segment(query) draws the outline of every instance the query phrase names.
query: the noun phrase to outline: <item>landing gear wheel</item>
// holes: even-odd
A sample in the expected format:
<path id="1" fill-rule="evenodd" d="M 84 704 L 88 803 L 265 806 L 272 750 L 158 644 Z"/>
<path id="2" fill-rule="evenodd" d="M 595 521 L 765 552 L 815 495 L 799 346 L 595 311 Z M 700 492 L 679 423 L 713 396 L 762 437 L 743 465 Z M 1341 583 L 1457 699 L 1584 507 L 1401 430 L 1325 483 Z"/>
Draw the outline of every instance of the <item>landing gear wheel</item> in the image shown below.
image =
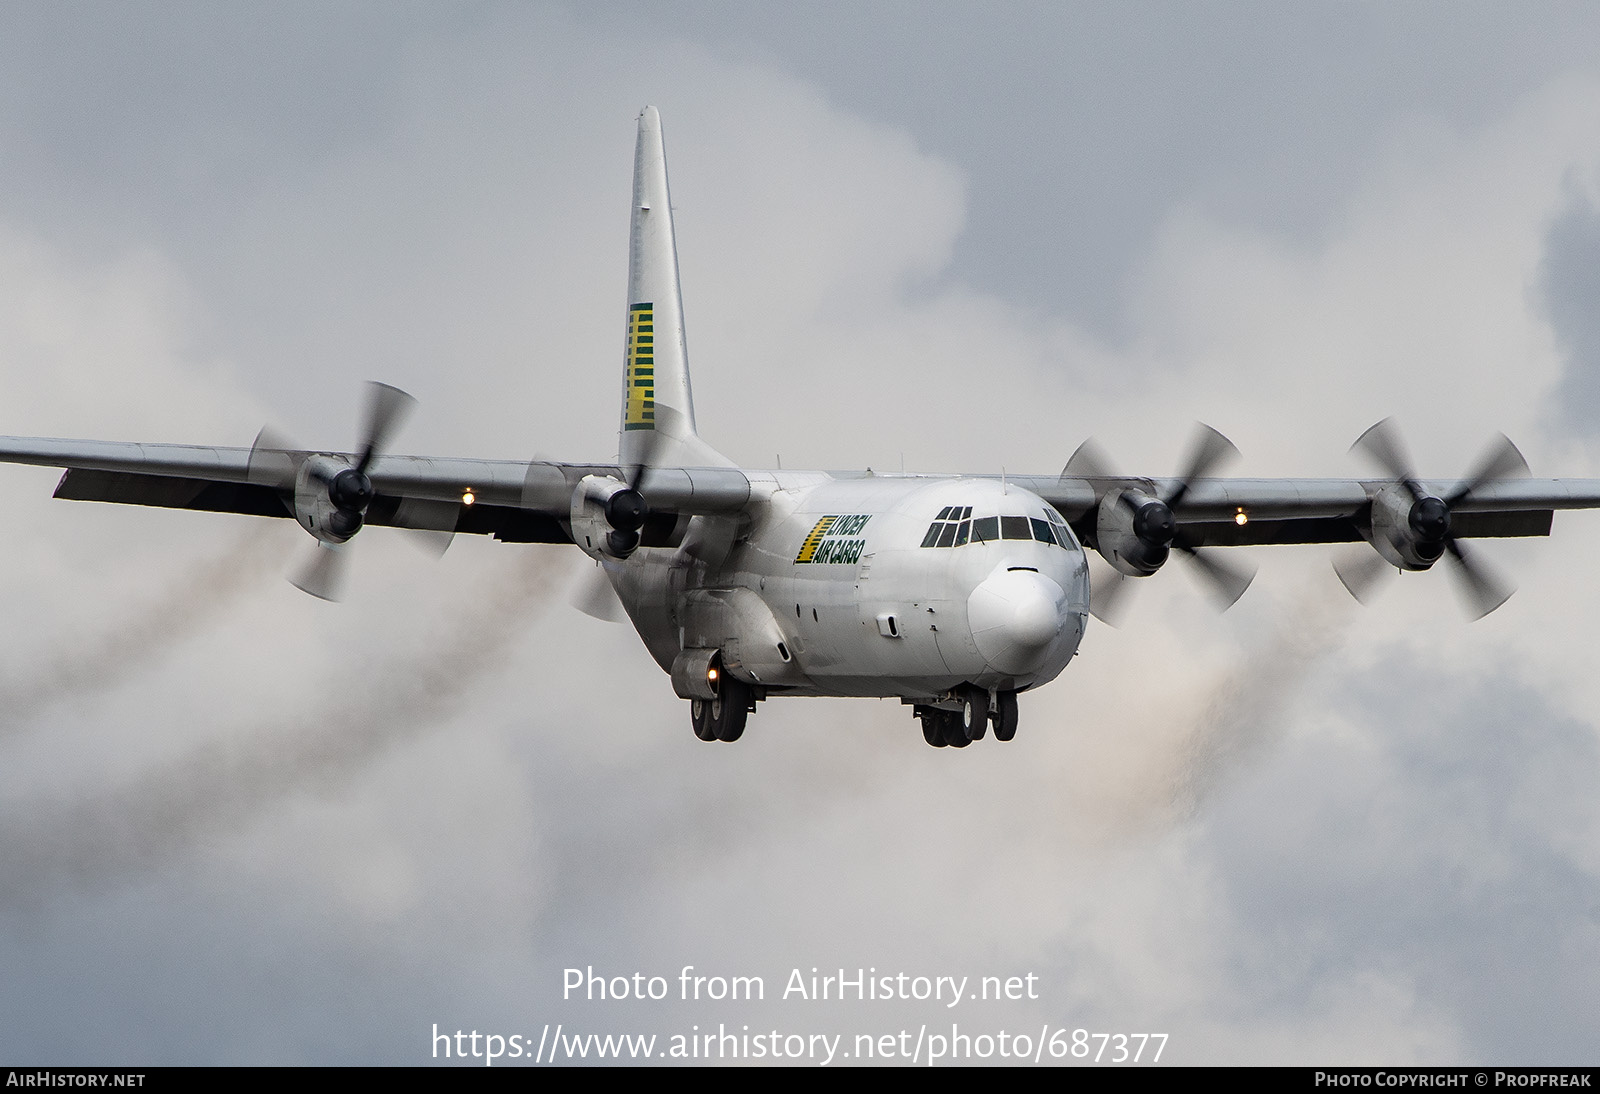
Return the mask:
<path id="1" fill-rule="evenodd" d="M 925 741 L 930 746 L 941 748 L 946 746 L 942 730 L 938 719 L 939 711 L 927 708 L 920 708 L 918 715 Z"/>
<path id="2" fill-rule="evenodd" d="M 936 714 L 940 721 L 944 740 L 949 747 L 966 748 L 972 741 L 967 735 L 963 724 L 961 712 L 953 711 L 937 710 Z"/>
<path id="3" fill-rule="evenodd" d="M 996 694 L 996 709 L 992 715 L 996 740 L 1010 742 L 1016 734 L 1018 719 L 1017 695 L 1015 691 L 1001 691 Z"/>
<path id="4" fill-rule="evenodd" d="M 749 688 L 741 682 L 724 675 L 718 696 L 710 701 L 708 720 L 716 740 L 729 743 L 739 740 L 745 730 L 749 709 Z"/>
<path id="5" fill-rule="evenodd" d="M 985 736 L 989 717 L 989 697 L 987 691 L 974 687 L 967 687 L 963 692 L 961 697 L 962 707 L 954 715 L 968 741 L 979 740 Z"/>
<path id="6" fill-rule="evenodd" d="M 711 701 L 696 698 L 691 701 L 691 717 L 694 733 L 699 740 L 708 742 L 716 740 L 715 728 L 710 716 Z"/>

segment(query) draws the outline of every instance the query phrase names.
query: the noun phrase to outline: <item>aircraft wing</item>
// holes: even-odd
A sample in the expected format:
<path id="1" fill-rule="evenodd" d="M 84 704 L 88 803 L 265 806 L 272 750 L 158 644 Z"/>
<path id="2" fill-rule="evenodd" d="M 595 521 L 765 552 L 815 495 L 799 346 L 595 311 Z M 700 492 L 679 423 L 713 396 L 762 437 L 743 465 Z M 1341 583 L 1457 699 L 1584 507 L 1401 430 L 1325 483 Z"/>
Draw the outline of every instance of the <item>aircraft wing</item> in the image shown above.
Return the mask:
<path id="1" fill-rule="evenodd" d="M 1367 538 L 1373 499 L 1395 484 L 1387 480 L 1327 479 L 1237 479 L 1196 480 L 1187 484 L 1179 516 L 1187 540 L 1195 546 L 1225 546 L 1353 542 Z M 1474 483 L 1468 480 L 1415 480 L 1423 494 L 1448 498 L 1471 485 L 1468 495 L 1451 506 L 1452 534 L 1459 538 L 1548 536 L 1554 510 L 1600 508 L 1600 480 L 1516 478 Z M 1179 480 L 1129 477 L 1064 478 L 1024 476 L 1009 480 L 1051 502 L 1082 535 L 1094 522 L 1097 508 L 1107 494 L 1120 490 L 1135 490 L 1152 497 L 1170 497 L 1180 486 Z"/>
<path id="2" fill-rule="evenodd" d="M 54 495 L 60 498 L 293 518 L 295 477 L 306 458 L 322 454 L 353 465 L 357 455 L 303 450 L 0 437 L 0 462 L 66 468 Z M 515 542 L 571 542 L 564 526 L 578 481 L 591 474 L 627 480 L 627 470 L 617 465 L 380 455 L 367 468 L 376 494 L 368 510 L 366 523 L 484 534 Z M 1215 478 L 1187 482 L 1180 515 L 1186 539 L 1196 546 L 1351 542 L 1366 538 L 1372 500 L 1392 484 L 1388 480 Z M 1600 480 L 1515 478 L 1475 483 L 1470 493 L 1452 507 L 1453 535 L 1464 538 L 1548 535 L 1554 510 L 1600 508 Z M 734 467 L 650 469 L 647 496 L 657 522 L 682 515 L 734 513 L 746 508 L 752 496 L 749 476 Z M 1121 476 L 1011 476 L 1008 480 L 1053 504 L 1081 533 L 1089 530 L 1101 501 L 1112 491 L 1136 490 L 1153 497 L 1171 497 L 1180 480 Z M 1426 493 L 1446 498 L 1469 484 L 1464 480 L 1423 480 L 1416 484 Z"/>
<path id="3" fill-rule="evenodd" d="M 321 455 L 353 467 L 358 455 L 277 448 L 218 447 L 36 438 L 0 438 L 0 461 L 66 468 L 54 494 L 58 498 L 294 518 L 296 477 L 307 459 Z M 588 474 L 626 479 L 625 470 L 612 465 L 380 455 L 366 466 L 375 494 L 366 510 L 366 523 L 491 535 L 513 542 L 572 542 L 564 526 L 576 485 Z M 738 512 L 750 498 L 749 479 L 732 468 L 651 468 L 649 490 L 653 522 L 669 528 L 679 515 Z"/>

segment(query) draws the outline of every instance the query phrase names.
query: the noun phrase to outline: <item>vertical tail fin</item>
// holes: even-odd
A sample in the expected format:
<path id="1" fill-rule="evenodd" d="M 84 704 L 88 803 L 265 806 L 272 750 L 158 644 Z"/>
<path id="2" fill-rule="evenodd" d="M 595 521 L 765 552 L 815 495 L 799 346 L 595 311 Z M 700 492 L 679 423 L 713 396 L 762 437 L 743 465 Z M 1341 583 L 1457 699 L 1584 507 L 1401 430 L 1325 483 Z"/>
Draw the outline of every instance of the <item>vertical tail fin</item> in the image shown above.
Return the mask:
<path id="1" fill-rule="evenodd" d="M 679 271 L 663 141 L 658 111 L 648 106 L 639 115 L 633 187 L 624 385 L 619 458 L 624 465 L 646 462 L 664 464 L 725 466 L 731 463 L 700 440 L 697 436 L 688 366 Z"/>

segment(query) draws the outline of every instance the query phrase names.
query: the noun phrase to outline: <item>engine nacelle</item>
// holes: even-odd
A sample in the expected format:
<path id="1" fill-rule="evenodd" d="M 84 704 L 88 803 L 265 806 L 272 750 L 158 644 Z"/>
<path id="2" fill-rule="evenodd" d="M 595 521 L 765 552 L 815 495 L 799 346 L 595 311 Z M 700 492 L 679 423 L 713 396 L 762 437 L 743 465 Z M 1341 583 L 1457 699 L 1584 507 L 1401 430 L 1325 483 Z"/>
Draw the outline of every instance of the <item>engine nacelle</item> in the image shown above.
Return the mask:
<path id="1" fill-rule="evenodd" d="M 1103 498 L 1097 511 L 1095 537 L 1096 549 L 1117 571 L 1130 576 L 1147 576 L 1156 572 L 1169 557 L 1171 543 L 1176 531 L 1176 523 L 1171 510 L 1166 504 L 1139 490 L 1112 490 Z"/>
<path id="2" fill-rule="evenodd" d="M 574 541 L 589 556 L 595 558 L 626 559 L 639 546 L 641 529 L 648 511 L 642 498 L 636 490 L 615 478 L 590 475 L 581 480 L 573 495 L 570 509 L 571 529 Z"/>
<path id="3" fill-rule="evenodd" d="M 1451 526 L 1449 506 L 1441 499 L 1430 495 L 1416 497 L 1405 483 L 1393 483 L 1372 499 L 1370 542 L 1384 559 L 1399 568 L 1413 571 L 1429 569 L 1444 553 Z"/>
<path id="4" fill-rule="evenodd" d="M 296 518 L 299 524 L 324 544 L 341 544 L 348 541 L 363 526 L 365 510 L 373 498 L 372 484 L 366 475 L 341 458 L 324 455 L 313 455 L 305 460 L 296 476 L 294 501 Z"/>

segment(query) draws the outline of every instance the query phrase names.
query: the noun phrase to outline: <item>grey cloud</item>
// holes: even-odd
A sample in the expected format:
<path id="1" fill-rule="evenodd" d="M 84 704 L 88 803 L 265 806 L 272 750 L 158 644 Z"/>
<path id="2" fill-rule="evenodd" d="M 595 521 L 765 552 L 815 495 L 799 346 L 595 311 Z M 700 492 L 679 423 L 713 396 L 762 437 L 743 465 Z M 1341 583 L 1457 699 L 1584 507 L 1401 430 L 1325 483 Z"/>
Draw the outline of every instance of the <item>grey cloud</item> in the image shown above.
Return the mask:
<path id="1" fill-rule="evenodd" d="M 1429 1010 L 1454 1016 L 1477 1063 L 1549 1064 L 1585 1055 L 1600 991 L 1577 971 L 1600 961 L 1600 878 L 1587 845 L 1600 822 L 1591 787 L 1600 770 L 1600 751 L 1592 728 L 1552 709 L 1542 696 L 1509 677 L 1491 674 L 1470 681 L 1396 650 L 1371 672 L 1329 680 L 1318 692 L 1332 724 L 1355 724 L 1359 743 L 1310 742 L 1286 756 L 1271 780 L 1259 779 L 1216 807 L 1213 845 L 1240 929 L 1237 959 L 1254 988 L 1248 1006 L 1266 1009 L 1315 996 L 1334 979 L 1362 970 L 1376 977 L 1399 976 Z M 1332 791 L 1291 800 L 1317 779 L 1360 807 L 1336 808 Z"/>
<path id="2" fill-rule="evenodd" d="M 1568 202 L 1547 230 L 1539 287 L 1545 308 L 1566 353 L 1566 367 L 1560 383 L 1552 395 L 1553 415 L 1565 430 L 1580 437 L 1594 437 L 1600 430 L 1600 211 L 1584 189 L 1569 185 Z"/>
<path id="3" fill-rule="evenodd" d="M 1505 104 L 1566 70 L 1592 70 L 1600 60 L 1595 11 L 1582 3 L 1550 3 L 1536 20 L 1491 4 L 1322 5 L 1251 2 L 1207 7 L 1157 0 L 1121 10 L 1088 3 L 1000 5 L 974 20 L 965 4 L 825 3 L 778 9 L 712 1 L 664 10 L 654 3 L 632 3 L 584 13 L 584 20 L 621 28 L 649 21 L 718 45 L 728 55 L 755 53 L 820 84 L 839 104 L 870 118 L 908 127 L 922 146 L 961 165 L 970 175 L 973 201 L 951 273 L 990 292 L 1119 338 L 1130 335 L 1123 294 L 1174 200 L 1201 205 L 1221 217 L 1312 241 L 1328 233 L 1363 182 L 1362 172 L 1396 118 L 1433 117 L 1452 127 L 1484 124 Z"/>

